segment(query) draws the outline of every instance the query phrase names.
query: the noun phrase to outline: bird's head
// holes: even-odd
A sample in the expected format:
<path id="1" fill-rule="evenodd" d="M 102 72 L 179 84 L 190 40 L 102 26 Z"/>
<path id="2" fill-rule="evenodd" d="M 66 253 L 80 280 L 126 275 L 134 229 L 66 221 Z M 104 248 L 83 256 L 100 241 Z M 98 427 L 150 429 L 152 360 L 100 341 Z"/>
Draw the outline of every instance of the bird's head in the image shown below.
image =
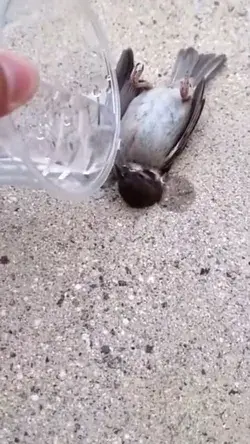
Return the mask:
<path id="1" fill-rule="evenodd" d="M 136 208 L 143 208 L 151 206 L 160 201 L 163 193 L 163 181 L 159 173 L 155 170 L 144 168 L 137 164 L 130 164 L 132 165 L 116 166 L 116 171 L 118 182 L 119 193 L 127 204 L 131 207 Z"/>

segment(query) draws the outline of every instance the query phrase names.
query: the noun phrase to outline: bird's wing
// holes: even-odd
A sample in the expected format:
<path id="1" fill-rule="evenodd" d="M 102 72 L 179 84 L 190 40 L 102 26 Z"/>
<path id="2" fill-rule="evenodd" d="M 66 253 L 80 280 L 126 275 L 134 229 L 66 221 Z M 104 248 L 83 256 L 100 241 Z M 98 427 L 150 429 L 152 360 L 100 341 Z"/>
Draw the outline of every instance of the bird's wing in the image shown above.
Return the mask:
<path id="1" fill-rule="evenodd" d="M 121 91 L 125 83 L 129 78 L 132 71 L 134 67 L 134 56 L 133 51 L 131 48 L 127 48 L 127 49 L 123 51 L 118 61 L 116 68 L 116 73 L 119 89 Z"/>
<path id="2" fill-rule="evenodd" d="M 128 48 L 123 51 L 117 64 L 116 71 L 117 79 L 120 93 L 121 113 L 121 118 L 122 118 L 132 100 L 142 92 L 142 89 L 138 88 L 135 88 L 133 84 L 131 83 L 130 78 L 132 72 L 135 66 L 134 63 L 134 56 L 132 48 Z"/>
<path id="3" fill-rule="evenodd" d="M 117 64 L 116 69 L 117 82 L 118 84 L 120 95 L 121 119 L 124 115 L 128 107 L 131 102 L 142 90 L 134 88 L 130 80 L 131 74 L 135 66 L 134 61 L 134 54 L 132 48 L 128 48 L 123 50 Z M 116 171 L 114 167 L 108 180 L 109 183 L 116 179 Z M 120 149 L 116 157 L 116 164 L 121 155 Z M 109 101 L 111 96 L 107 94 Z M 110 89 L 111 92 L 111 86 Z"/>
<path id="4" fill-rule="evenodd" d="M 192 103 L 186 125 L 181 133 L 179 138 L 177 142 L 173 147 L 166 157 L 162 168 L 161 169 L 162 175 L 168 172 L 176 158 L 181 154 L 186 147 L 189 138 L 200 118 L 205 102 L 204 94 L 205 84 L 205 79 L 202 79 L 195 89 L 194 94 L 192 99 Z"/>

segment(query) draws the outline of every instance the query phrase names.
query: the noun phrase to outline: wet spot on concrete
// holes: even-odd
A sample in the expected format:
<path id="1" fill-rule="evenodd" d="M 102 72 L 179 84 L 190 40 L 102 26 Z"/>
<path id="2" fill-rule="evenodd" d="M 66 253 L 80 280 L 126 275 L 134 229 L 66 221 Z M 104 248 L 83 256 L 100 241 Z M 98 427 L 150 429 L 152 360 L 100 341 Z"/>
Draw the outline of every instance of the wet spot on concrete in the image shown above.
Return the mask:
<path id="1" fill-rule="evenodd" d="M 166 180 L 164 194 L 163 199 L 160 205 L 172 212 L 185 212 L 195 200 L 195 191 L 193 185 L 186 178 L 179 176 L 170 176 Z"/>

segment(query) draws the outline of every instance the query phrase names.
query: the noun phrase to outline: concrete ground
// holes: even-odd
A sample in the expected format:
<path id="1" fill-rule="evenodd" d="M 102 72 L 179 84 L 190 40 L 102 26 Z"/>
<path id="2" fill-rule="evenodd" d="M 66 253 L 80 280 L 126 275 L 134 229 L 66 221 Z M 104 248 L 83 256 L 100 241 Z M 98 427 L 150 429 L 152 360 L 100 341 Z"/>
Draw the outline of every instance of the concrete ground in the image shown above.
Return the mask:
<path id="1" fill-rule="evenodd" d="M 232 1 L 128 1 L 124 5 L 107 0 L 94 4 L 103 19 L 116 59 L 122 49 L 130 45 L 134 48 L 138 60 L 144 62 L 149 78 L 154 82 L 168 74 L 178 48 L 192 44 L 205 50 L 227 53 L 228 66 L 208 88 L 207 101 L 203 116 L 186 152 L 174 167 L 163 204 L 144 211 L 130 211 L 121 201 L 115 188 L 107 191 L 103 197 L 85 204 L 75 205 L 59 202 L 38 191 L 2 189 L 0 200 L 1 358 L 0 389 L 0 442 L 30 444 L 206 444 L 250 444 L 250 384 L 249 221 L 249 119 L 250 95 L 249 11 L 244 6 L 248 2 Z"/>

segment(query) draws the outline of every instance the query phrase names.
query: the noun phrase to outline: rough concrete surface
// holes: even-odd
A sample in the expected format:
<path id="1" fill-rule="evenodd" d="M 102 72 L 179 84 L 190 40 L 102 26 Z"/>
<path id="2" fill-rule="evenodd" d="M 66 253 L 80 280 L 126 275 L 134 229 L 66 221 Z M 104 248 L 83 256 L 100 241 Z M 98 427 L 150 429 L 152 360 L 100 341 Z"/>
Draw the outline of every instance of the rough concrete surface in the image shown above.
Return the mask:
<path id="1" fill-rule="evenodd" d="M 178 48 L 191 44 L 206 50 L 226 53 L 228 57 L 227 67 L 208 88 L 206 108 L 188 148 L 173 168 L 164 203 L 144 211 L 131 211 L 122 203 L 115 188 L 107 190 L 102 198 L 80 205 L 73 205 L 57 201 L 38 191 L 2 189 L 0 200 L 1 358 L 0 389 L 0 440 L 2 444 L 18 443 L 27 444 L 148 444 L 250 444 L 250 383 L 249 224 L 249 116 L 250 100 L 249 77 L 250 62 L 249 43 L 249 10 L 246 2 L 234 1 L 128 1 L 124 3 L 106 0 L 94 4 L 106 27 L 115 59 L 124 47 L 132 45 L 138 60 L 144 62 L 149 79 L 156 82 L 168 73 Z"/>

